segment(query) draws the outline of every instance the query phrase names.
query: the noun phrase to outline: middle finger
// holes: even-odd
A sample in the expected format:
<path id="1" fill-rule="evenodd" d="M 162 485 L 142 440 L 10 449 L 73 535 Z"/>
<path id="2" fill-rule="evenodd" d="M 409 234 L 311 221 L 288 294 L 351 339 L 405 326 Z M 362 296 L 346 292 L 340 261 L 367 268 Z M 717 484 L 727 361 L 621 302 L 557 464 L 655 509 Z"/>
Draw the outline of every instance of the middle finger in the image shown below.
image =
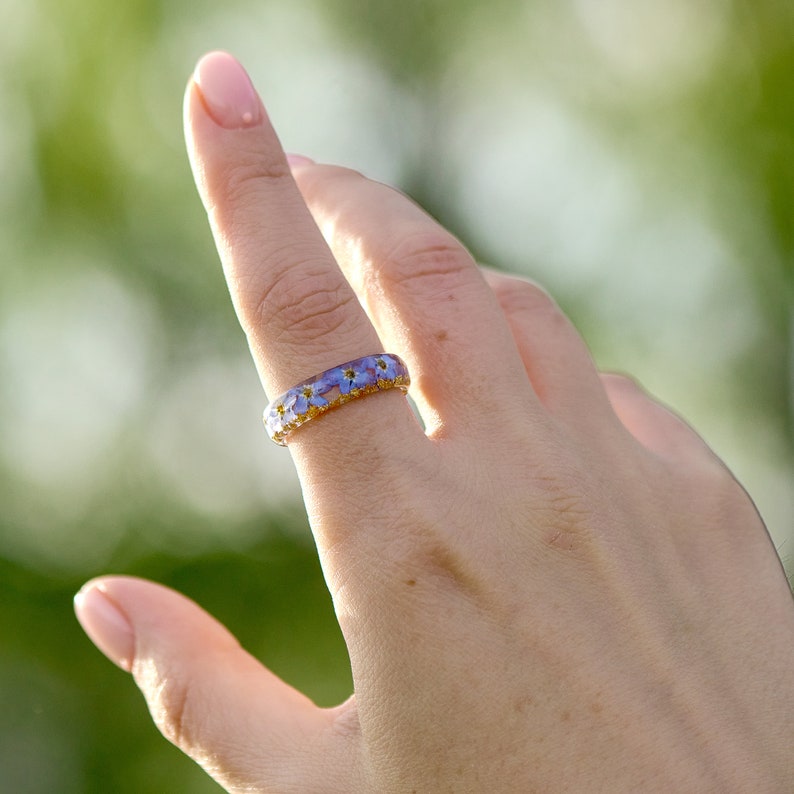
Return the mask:
<path id="1" fill-rule="evenodd" d="M 542 416 L 542 406 L 534 394 L 508 324 L 495 297 L 470 254 L 456 238 L 401 193 L 346 169 L 302 162 L 293 169 L 298 186 L 345 275 L 358 294 L 382 339 L 404 352 L 412 373 L 412 390 L 431 435 L 441 436 L 489 434 L 500 418 Z"/>

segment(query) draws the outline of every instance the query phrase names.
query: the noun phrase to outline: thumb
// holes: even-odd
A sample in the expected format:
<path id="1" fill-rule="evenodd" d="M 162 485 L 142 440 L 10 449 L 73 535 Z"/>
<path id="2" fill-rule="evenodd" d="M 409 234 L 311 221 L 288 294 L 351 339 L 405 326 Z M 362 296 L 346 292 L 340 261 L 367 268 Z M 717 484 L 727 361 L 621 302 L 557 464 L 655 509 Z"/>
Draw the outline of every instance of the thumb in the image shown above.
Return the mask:
<path id="1" fill-rule="evenodd" d="M 230 792 L 348 792 L 362 789 L 355 782 L 359 745 L 354 699 L 332 710 L 321 709 L 296 690 L 284 683 L 239 646 L 235 638 L 218 622 L 181 594 L 154 583 L 127 577 L 106 577 L 88 582 L 75 597 L 75 613 L 84 630 L 100 650 L 123 669 L 132 673 L 146 700 L 152 716 L 162 734 L 191 757 Z"/>

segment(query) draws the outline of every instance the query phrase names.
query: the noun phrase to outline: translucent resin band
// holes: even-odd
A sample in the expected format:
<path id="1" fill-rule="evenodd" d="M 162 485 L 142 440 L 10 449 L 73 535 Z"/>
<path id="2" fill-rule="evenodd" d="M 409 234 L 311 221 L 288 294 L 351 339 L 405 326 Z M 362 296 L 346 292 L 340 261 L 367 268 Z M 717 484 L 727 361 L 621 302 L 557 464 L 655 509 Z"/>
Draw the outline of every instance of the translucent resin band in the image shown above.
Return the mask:
<path id="1" fill-rule="evenodd" d="M 264 413 L 264 424 L 272 440 L 285 447 L 288 435 L 306 422 L 350 401 L 376 392 L 397 388 L 407 392 L 410 381 L 409 373 L 403 361 L 395 355 L 383 353 L 359 358 L 328 370 L 290 389 L 269 404 Z"/>

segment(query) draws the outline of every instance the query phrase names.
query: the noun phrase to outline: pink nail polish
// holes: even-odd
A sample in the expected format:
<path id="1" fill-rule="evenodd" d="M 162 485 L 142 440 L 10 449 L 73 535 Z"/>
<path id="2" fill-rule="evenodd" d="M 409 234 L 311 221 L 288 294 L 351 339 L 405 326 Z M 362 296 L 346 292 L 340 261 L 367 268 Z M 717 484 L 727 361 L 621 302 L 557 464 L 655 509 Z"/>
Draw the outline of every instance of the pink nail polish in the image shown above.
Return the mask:
<path id="1" fill-rule="evenodd" d="M 131 670 L 135 647 L 134 632 L 128 619 L 102 589 L 101 584 L 89 584 L 78 592 L 74 600 L 75 613 L 81 625 L 94 644 L 112 661 L 127 672 Z"/>
<path id="2" fill-rule="evenodd" d="M 195 70 L 193 78 L 202 98 L 207 111 L 217 124 L 228 129 L 239 129 L 256 126 L 262 121 L 264 114 L 262 104 L 246 72 L 236 59 L 226 52 L 216 51 L 205 55 L 199 62 Z"/>

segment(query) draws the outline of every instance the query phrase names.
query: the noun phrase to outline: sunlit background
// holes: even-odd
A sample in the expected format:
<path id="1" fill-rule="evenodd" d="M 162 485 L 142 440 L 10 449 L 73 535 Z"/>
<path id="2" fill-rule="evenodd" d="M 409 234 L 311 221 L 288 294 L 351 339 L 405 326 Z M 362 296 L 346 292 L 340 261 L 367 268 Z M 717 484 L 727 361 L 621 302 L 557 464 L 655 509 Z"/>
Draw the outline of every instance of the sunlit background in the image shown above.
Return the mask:
<path id="1" fill-rule="evenodd" d="M 108 571 L 141 574 L 182 589 L 226 622 L 254 654 L 324 705 L 345 698 L 350 689 L 346 658 L 314 556 L 288 454 L 268 443 L 260 424 L 263 396 L 232 312 L 180 139 L 182 90 L 193 64 L 206 49 L 228 48 L 249 68 L 288 150 L 351 166 L 401 187 L 460 235 L 481 261 L 541 280 L 573 316 L 603 368 L 628 371 L 697 426 L 753 495 L 785 560 L 789 555 L 794 513 L 794 3 L 774 0 L 274 0 L 216 3 L 205 0 L 0 0 L 0 762 L 0 791 L 16 794 L 212 792 L 220 789 L 157 735 L 131 682 L 89 645 L 72 616 L 71 595 L 87 577 Z"/>

